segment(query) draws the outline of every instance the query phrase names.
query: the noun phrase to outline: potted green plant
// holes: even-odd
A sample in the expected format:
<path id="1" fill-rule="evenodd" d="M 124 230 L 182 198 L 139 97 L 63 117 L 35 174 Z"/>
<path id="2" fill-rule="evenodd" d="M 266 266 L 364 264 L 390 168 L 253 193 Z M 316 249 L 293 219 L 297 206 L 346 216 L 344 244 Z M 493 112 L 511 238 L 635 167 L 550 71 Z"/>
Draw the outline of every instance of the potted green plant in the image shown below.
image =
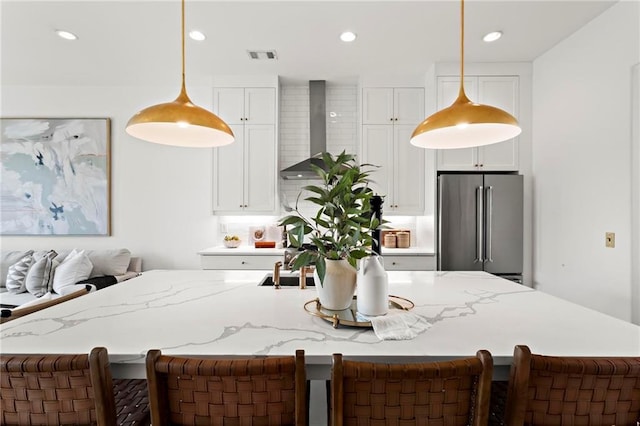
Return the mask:
<path id="1" fill-rule="evenodd" d="M 370 203 L 373 191 L 369 186 L 369 175 L 374 166 L 368 164 L 358 165 L 353 155 L 343 152 L 334 157 L 329 152 L 322 155 L 325 168 L 312 166 L 321 180 L 321 184 L 302 187 L 312 194 L 304 199 L 317 205 L 318 209 L 313 217 L 305 217 L 298 208 L 299 196 L 292 214 L 281 219 L 279 224 L 289 226 L 288 235 L 291 245 L 301 248 L 306 236 L 313 247 L 302 251 L 295 258 L 292 264 L 293 270 L 309 265 L 315 265 L 314 276 L 321 304 L 329 309 L 345 309 L 350 305 L 355 289 L 357 260 L 371 254 L 372 240 L 372 230 L 379 226 L 379 220 L 372 215 Z"/>

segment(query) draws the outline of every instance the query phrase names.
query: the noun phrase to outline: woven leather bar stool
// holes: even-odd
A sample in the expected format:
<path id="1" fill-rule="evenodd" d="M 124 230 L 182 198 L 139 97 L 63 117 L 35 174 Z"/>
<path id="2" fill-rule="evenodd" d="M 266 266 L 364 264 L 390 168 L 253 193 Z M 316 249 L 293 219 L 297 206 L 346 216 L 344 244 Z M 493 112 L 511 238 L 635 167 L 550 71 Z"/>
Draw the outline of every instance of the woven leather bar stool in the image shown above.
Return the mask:
<path id="1" fill-rule="evenodd" d="M 640 419 L 640 357 L 557 357 L 532 354 L 528 346 L 516 346 L 510 376 L 505 413 L 506 424 L 510 426 L 529 425 L 539 425 L 552 426 L 560 425 L 611 426 L 635 426 Z"/>
<path id="2" fill-rule="evenodd" d="M 175 425 L 305 425 L 307 414 L 307 392 L 304 351 L 298 349 L 295 356 L 217 359 L 165 356 L 158 350 L 150 350 L 147 354 L 146 363 L 152 426 Z"/>
<path id="3" fill-rule="evenodd" d="M 434 425 L 468 425 L 479 426 L 488 424 L 490 394 L 493 366 L 491 354 L 485 350 L 480 350 L 475 357 L 443 362 L 432 362 L 401 364 L 374 363 L 344 360 L 341 354 L 333 354 L 331 390 L 331 418 L 333 426 Z"/>
<path id="4" fill-rule="evenodd" d="M 90 354 L 66 355 L 0 355 L 0 424 L 8 426 L 13 425 L 86 425 L 111 426 L 116 424 L 116 413 L 112 381 L 107 351 L 104 347 L 93 348 Z"/>

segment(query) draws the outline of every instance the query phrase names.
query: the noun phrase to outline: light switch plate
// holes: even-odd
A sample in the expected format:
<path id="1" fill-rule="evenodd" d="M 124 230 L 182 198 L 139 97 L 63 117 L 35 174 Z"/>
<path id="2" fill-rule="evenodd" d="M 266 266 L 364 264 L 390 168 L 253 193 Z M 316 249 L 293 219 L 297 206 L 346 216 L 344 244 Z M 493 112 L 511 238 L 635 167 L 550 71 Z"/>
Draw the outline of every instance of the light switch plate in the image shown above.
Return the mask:
<path id="1" fill-rule="evenodd" d="M 605 246 L 608 248 L 615 248 L 615 233 L 613 232 L 606 232 L 605 235 Z"/>

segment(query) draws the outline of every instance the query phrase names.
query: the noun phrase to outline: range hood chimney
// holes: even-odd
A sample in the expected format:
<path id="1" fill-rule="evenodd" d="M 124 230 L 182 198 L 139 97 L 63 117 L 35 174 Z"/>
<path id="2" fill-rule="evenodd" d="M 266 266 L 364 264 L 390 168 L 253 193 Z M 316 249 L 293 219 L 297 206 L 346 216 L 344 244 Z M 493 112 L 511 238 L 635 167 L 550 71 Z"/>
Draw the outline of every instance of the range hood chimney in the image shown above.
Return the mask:
<path id="1" fill-rule="evenodd" d="M 326 151 L 326 82 L 323 80 L 310 80 L 309 85 L 310 117 L 310 158 L 295 164 L 281 171 L 280 176 L 284 179 L 319 179 L 318 175 L 311 168 L 312 164 L 317 166 L 323 169 L 324 165 L 320 155 Z"/>

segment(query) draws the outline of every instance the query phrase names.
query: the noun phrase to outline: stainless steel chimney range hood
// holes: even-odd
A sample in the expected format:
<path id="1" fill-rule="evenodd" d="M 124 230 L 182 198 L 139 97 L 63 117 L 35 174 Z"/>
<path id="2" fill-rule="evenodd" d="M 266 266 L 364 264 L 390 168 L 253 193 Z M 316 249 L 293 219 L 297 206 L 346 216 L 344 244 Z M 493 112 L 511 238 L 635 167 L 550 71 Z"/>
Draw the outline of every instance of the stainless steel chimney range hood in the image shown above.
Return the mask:
<path id="1" fill-rule="evenodd" d="M 323 80 L 310 80 L 309 85 L 310 117 L 310 158 L 295 164 L 285 169 L 281 170 L 280 175 L 283 179 L 293 180 L 312 179 L 319 179 L 319 177 L 311 167 L 312 164 L 324 169 L 324 164 L 321 158 L 322 153 L 326 152 L 326 82 Z"/>

